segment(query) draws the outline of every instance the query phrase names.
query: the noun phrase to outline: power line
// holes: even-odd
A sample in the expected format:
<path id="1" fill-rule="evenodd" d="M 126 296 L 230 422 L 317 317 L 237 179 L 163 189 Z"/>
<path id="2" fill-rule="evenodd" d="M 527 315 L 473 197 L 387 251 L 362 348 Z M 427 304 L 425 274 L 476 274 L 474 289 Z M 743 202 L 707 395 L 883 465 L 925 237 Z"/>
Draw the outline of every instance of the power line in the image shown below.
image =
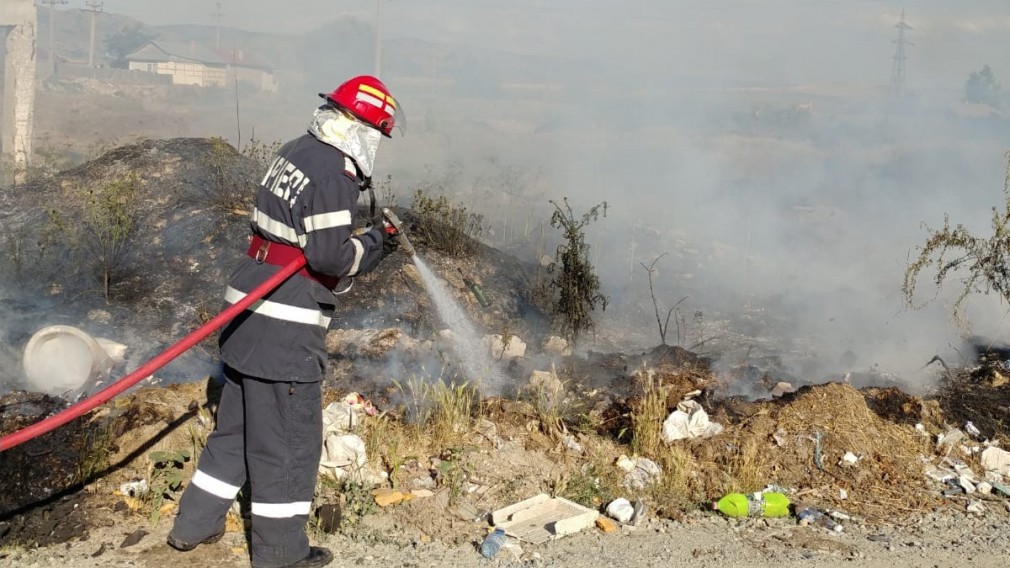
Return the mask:
<path id="1" fill-rule="evenodd" d="M 905 21 L 905 9 L 902 9 L 900 20 L 895 26 L 898 31 L 898 38 L 892 41 L 897 45 L 893 59 L 892 74 L 891 78 L 890 91 L 891 96 L 895 98 L 902 98 L 905 92 L 906 70 L 906 46 L 915 45 L 906 39 L 905 35 L 907 30 L 915 29 Z"/>
<path id="2" fill-rule="evenodd" d="M 55 21 L 56 5 L 64 5 L 68 4 L 68 0 L 41 0 L 41 4 L 50 6 L 50 14 L 49 21 L 50 25 L 49 36 L 49 74 L 51 75 L 55 74 Z"/>
<path id="3" fill-rule="evenodd" d="M 95 34 L 97 14 L 103 11 L 104 2 L 93 0 L 86 0 L 84 11 L 91 12 L 90 33 L 89 53 L 88 62 L 88 67 L 94 67 Z"/>
<path id="4" fill-rule="evenodd" d="M 216 48 L 219 49 L 221 48 L 221 32 L 222 22 L 224 15 L 221 8 L 221 3 L 217 1 L 216 6 L 216 11 L 210 15 L 215 18 L 217 22 L 216 27 Z"/>

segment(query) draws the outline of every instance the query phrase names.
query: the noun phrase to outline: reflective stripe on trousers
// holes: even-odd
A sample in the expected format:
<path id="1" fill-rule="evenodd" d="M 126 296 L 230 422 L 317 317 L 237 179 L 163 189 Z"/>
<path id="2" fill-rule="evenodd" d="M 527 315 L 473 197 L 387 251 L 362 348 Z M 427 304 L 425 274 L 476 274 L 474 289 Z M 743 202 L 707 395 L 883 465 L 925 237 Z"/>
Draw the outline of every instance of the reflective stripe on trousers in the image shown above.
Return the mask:
<path id="1" fill-rule="evenodd" d="M 198 542 L 220 531 L 234 497 L 232 489 L 243 486 L 248 476 L 252 508 L 251 547 L 253 566 L 257 568 L 272 568 L 292 563 L 306 556 L 309 550 L 305 530 L 314 490 L 322 444 L 321 383 L 285 383 L 245 377 L 226 366 L 226 380 L 217 414 L 217 425 L 199 459 L 198 471 L 182 496 L 178 518 L 172 531 L 175 537 L 188 542 Z"/>

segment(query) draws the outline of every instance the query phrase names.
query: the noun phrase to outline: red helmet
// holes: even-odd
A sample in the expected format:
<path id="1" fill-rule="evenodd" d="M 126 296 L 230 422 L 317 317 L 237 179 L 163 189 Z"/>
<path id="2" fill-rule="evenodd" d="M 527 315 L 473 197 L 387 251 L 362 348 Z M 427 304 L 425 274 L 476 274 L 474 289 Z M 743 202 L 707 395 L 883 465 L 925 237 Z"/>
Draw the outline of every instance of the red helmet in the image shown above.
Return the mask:
<path id="1" fill-rule="evenodd" d="M 372 126 L 382 132 L 386 137 L 390 137 L 392 129 L 396 126 L 402 134 L 405 130 L 405 118 L 399 104 L 390 93 L 386 86 L 376 77 L 365 75 L 348 79 L 329 94 L 320 93 L 320 97 L 339 107 L 348 111 L 360 120 Z"/>

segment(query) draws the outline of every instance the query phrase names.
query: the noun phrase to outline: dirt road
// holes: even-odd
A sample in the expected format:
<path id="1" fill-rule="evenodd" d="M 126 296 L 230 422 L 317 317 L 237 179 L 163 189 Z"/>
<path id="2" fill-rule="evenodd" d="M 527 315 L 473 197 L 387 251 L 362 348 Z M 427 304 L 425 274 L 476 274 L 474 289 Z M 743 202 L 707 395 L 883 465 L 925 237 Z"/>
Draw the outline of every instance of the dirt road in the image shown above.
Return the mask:
<path id="1" fill-rule="evenodd" d="M 988 514 L 981 516 L 953 513 L 928 517 L 904 527 L 847 525 L 843 533 L 830 533 L 820 528 L 796 526 L 794 520 L 757 520 L 730 521 L 705 513 L 692 513 L 684 521 L 654 520 L 607 535 L 595 529 L 541 545 L 504 549 L 493 561 L 482 558 L 475 547 L 482 528 L 474 522 L 474 541 L 453 547 L 440 542 L 409 541 L 379 534 L 368 536 L 323 535 L 319 542 L 335 551 L 334 567 L 418 567 L 555 566 L 595 568 L 607 566 L 706 567 L 738 566 L 779 568 L 797 566 L 854 566 L 872 568 L 913 567 L 1005 567 L 1010 561 L 1010 526 L 1002 502 L 988 501 Z M 0 559 L 5 566 L 32 568 L 62 566 L 66 568 L 125 567 L 157 568 L 179 563 L 204 567 L 248 567 L 244 535 L 230 532 L 220 543 L 202 547 L 190 553 L 178 553 L 163 544 L 170 524 L 164 522 L 134 545 L 120 549 L 120 545 L 135 528 L 124 522 L 92 530 L 89 539 L 32 551 L 0 550 Z"/>

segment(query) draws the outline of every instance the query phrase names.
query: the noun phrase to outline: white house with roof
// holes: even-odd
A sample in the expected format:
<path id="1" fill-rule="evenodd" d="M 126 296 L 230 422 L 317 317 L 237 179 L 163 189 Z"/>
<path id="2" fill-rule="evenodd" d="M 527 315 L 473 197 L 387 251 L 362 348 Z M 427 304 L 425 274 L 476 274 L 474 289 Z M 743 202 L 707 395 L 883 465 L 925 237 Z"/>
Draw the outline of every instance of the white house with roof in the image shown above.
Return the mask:
<path id="1" fill-rule="evenodd" d="M 252 84 L 261 90 L 273 92 L 277 90 L 277 83 L 272 69 L 249 56 L 242 51 L 233 51 L 216 50 L 196 42 L 185 42 L 152 40 L 125 57 L 129 69 L 170 76 L 174 85 L 190 85 L 204 87 L 226 87 L 235 80 Z"/>

